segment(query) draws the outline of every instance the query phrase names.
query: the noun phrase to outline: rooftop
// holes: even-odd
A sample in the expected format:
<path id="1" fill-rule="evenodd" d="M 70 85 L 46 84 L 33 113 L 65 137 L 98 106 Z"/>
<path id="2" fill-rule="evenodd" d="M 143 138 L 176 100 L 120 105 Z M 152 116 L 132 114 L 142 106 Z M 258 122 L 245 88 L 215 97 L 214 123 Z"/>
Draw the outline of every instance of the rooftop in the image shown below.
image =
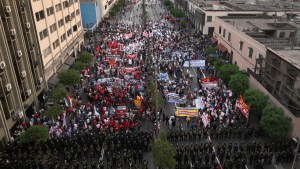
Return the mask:
<path id="1" fill-rule="evenodd" d="M 275 19 L 269 16 L 244 17 L 237 17 L 226 16 L 222 17 L 218 17 L 227 23 L 233 26 L 240 31 L 243 32 L 254 39 L 262 44 L 275 50 L 280 50 L 285 49 L 290 46 L 291 46 L 290 40 L 288 39 L 272 37 L 265 32 L 272 32 L 272 33 L 278 30 L 286 30 L 290 31 L 299 29 L 300 25 L 294 24 L 287 21 L 278 21 L 278 18 L 275 22 Z"/>
<path id="2" fill-rule="evenodd" d="M 300 69 L 300 58 L 299 56 L 300 50 L 280 50 L 276 51 L 279 56 L 280 54 L 281 58 L 282 58 L 293 65 L 298 69 Z"/>
<path id="3" fill-rule="evenodd" d="M 202 8 L 203 10 L 208 11 L 264 11 L 269 12 L 276 11 L 278 12 L 283 11 L 287 11 L 300 12 L 300 2 L 283 2 L 279 1 L 279 2 L 259 1 L 258 4 L 255 0 L 227 1 L 214 1 L 194 0 L 188 0 L 191 2 Z"/>

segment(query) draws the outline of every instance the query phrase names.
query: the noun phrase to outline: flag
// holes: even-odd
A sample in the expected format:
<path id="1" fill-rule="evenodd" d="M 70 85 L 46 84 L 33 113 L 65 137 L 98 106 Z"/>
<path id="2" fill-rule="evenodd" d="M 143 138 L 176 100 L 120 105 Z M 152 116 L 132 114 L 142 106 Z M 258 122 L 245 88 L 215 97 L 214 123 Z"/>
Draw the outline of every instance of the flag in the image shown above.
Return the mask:
<path id="1" fill-rule="evenodd" d="M 249 116 L 250 109 L 250 105 L 244 102 L 246 101 L 243 100 L 243 96 L 242 98 L 241 94 L 237 104 L 237 107 L 244 117 L 245 118 L 248 120 Z"/>
<path id="2" fill-rule="evenodd" d="M 70 108 L 71 106 L 72 108 L 72 100 L 68 94 L 64 99 L 66 106 Z"/>

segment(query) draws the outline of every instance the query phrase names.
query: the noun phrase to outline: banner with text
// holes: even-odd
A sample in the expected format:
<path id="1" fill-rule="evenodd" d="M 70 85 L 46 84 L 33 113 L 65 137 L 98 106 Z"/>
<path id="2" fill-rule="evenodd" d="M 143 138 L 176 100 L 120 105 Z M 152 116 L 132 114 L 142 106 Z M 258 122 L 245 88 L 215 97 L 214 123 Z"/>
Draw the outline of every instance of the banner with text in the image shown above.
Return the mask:
<path id="1" fill-rule="evenodd" d="M 193 117 L 197 117 L 199 116 L 198 111 L 199 110 L 195 107 L 177 107 L 177 110 L 175 112 L 176 116 L 186 116 Z"/>

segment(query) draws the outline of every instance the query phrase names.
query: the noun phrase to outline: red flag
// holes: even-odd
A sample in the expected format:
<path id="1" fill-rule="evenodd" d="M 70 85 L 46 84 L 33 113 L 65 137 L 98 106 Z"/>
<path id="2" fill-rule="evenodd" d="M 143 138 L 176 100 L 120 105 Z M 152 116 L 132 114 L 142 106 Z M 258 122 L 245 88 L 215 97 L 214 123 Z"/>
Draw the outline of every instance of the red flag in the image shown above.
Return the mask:
<path id="1" fill-rule="evenodd" d="M 100 51 L 101 49 L 100 45 L 98 45 L 96 49 L 96 51 Z"/>
<path id="2" fill-rule="evenodd" d="M 239 102 L 238 100 L 237 106 L 239 110 L 246 119 L 248 120 L 249 116 L 250 109 L 250 105 L 246 103 L 245 102 L 243 99 L 243 98 L 240 94 Z"/>

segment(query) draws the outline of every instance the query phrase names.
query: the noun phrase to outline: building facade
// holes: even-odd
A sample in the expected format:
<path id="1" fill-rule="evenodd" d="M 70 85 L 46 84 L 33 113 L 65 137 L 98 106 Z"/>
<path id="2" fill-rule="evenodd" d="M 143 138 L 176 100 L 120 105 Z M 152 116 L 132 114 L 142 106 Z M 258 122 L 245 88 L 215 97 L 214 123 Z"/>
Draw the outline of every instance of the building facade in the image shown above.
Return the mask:
<path id="1" fill-rule="evenodd" d="M 1 101 L 0 106 L 0 150 L 7 143 L 10 141 L 17 120 L 23 119 L 29 111 L 34 109 L 35 105 L 37 105 L 37 99 L 39 95 L 43 90 L 45 86 L 44 70 L 40 53 L 39 41 L 37 37 L 29 1 L 11 0 L 1 0 L 0 6 L 1 10 L 0 31 L 0 96 Z"/>
<path id="2" fill-rule="evenodd" d="M 101 19 L 107 18 L 109 15 L 109 11 L 114 5 L 117 1 L 118 0 L 101 0 L 100 3 L 101 3 L 100 8 L 101 6 Z"/>
<path id="3" fill-rule="evenodd" d="M 226 1 L 219 0 L 221 1 L 214 1 L 192 0 L 186 0 L 186 4 L 184 9 L 187 16 L 191 21 L 194 25 L 197 31 L 200 31 L 212 37 L 214 30 L 214 23 L 217 17 L 224 16 L 233 16 L 237 17 L 250 16 L 255 16 L 264 14 L 266 15 L 273 16 L 275 15 L 279 17 L 284 16 L 290 16 L 289 14 L 295 15 L 300 13 L 300 7 L 289 3 L 282 2 L 278 2 L 278 4 L 274 6 L 272 2 L 251 3 L 251 5 L 249 1 L 242 2 Z M 176 0 L 179 1 L 181 0 Z"/>
<path id="4" fill-rule="evenodd" d="M 79 0 L 30 0 L 30 4 L 32 12 L 34 19 L 34 24 L 36 31 L 38 37 L 42 60 L 44 67 L 45 77 L 48 82 L 49 80 L 49 86 L 57 84 L 56 73 L 61 71 L 69 67 L 73 63 L 78 52 L 79 52 L 84 40 L 84 32 L 82 24 L 80 6 Z"/>
<path id="5" fill-rule="evenodd" d="M 80 0 L 80 4 L 82 21 L 83 27 L 87 30 L 94 31 L 97 27 L 101 20 L 101 14 L 102 9 L 101 0 Z"/>
<path id="6" fill-rule="evenodd" d="M 214 32 L 212 39 L 222 53 L 226 56 L 231 59 L 232 63 L 237 64 L 241 70 L 248 73 L 252 80 L 250 83 L 256 85 L 251 87 L 258 88 L 266 93 L 274 102 L 272 103 L 285 108 L 285 114 L 292 119 L 294 126 L 292 135 L 296 137 L 300 137 L 300 62 L 299 57 L 300 47 L 297 34 L 300 26 L 289 21 L 275 21 L 273 17 L 261 15 L 263 16 L 249 17 L 233 17 L 231 16 L 217 17 L 215 21 Z M 257 81 L 257 83 L 253 83 L 252 81 Z"/>

